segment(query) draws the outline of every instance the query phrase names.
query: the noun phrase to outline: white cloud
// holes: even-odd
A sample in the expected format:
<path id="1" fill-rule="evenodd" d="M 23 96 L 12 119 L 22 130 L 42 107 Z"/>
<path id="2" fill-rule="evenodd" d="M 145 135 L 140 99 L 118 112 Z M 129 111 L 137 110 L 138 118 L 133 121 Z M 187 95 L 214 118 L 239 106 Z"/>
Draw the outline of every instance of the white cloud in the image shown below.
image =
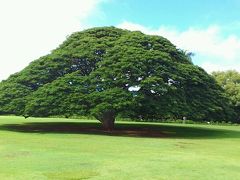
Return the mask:
<path id="1" fill-rule="evenodd" d="M 179 48 L 190 51 L 196 53 L 196 57 L 194 57 L 198 62 L 196 63 L 206 69 L 209 73 L 210 72 L 218 70 L 235 69 L 240 70 L 240 68 L 236 67 L 237 64 L 240 64 L 240 38 L 235 35 L 229 35 L 225 38 L 223 35 L 220 27 L 216 25 L 210 26 L 207 29 L 191 28 L 185 31 L 179 31 L 171 27 L 161 26 L 157 29 L 148 28 L 141 25 L 128 22 L 124 22 L 117 26 L 124 29 L 135 30 L 139 30 L 147 34 L 160 35 L 168 39 Z M 198 59 L 203 56 L 206 59 Z"/>
<path id="2" fill-rule="evenodd" d="M 7 78 L 11 74 L 16 72 L 24 68 L 31 61 L 49 53 L 53 49 L 57 47 L 66 37 L 68 35 L 75 31 L 78 31 L 84 28 L 84 22 L 91 14 L 99 12 L 97 8 L 99 3 L 104 0 L 20 0 L 0 0 L 0 53 L 0 80 Z"/>
<path id="3" fill-rule="evenodd" d="M 232 70 L 236 70 L 240 72 L 240 63 L 232 64 L 225 64 L 225 65 L 209 62 L 205 62 L 201 64 L 202 68 L 204 68 L 207 72 L 220 71 Z"/>

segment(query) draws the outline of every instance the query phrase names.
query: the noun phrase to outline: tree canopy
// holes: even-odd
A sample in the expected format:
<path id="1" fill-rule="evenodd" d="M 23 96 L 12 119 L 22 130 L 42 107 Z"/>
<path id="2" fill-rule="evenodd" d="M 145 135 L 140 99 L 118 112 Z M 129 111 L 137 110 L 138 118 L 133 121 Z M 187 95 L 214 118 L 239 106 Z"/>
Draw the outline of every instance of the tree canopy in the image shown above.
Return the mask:
<path id="1" fill-rule="evenodd" d="M 240 119 L 240 73 L 236 71 L 232 70 L 228 70 L 230 71 L 225 71 L 213 72 L 213 75 L 216 80 L 219 84 L 225 91 L 227 96 L 231 101 L 231 103 L 234 107 L 235 111 L 238 115 L 238 119 Z"/>
<path id="2" fill-rule="evenodd" d="M 203 69 L 193 64 L 187 53 L 177 48 L 169 41 L 163 37 L 157 36 L 146 35 L 138 31 L 132 31 L 124 30 L 113 27 L 103 27 L 99 28 L 94 28 L 74 33 L 56 49 L 49 54 L 34 61 L 21 71 L 12 75 L 7 80 L 0 82 L 0 114 L 11 114 L 35 116 L 41 116 L 64 115 L 66 116 L 91 114 L 101 121 L 106 128 L 113 128 L 115 117 L 119 116 L 132 118 L 151 119 L 180 118 L 185 116 L 192 120 L 233 121 L 236 117 L 231 105 L 228 100 L 224 95 L 223 89 L 216 83 L 212 76 L 208 75 Z"/>

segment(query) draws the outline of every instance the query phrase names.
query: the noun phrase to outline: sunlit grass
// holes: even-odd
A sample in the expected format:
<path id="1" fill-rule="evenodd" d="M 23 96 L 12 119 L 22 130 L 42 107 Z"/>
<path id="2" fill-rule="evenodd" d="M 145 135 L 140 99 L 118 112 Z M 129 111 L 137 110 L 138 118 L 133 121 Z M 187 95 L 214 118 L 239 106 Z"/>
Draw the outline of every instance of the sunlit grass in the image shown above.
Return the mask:
<path id="1" fill-rule="evenodd" d="M 116 131 L 112 132 L 107 132 L 102 130 L 100 125 L 97 121 L 50 118 L 30 118 L 26 120 L 22 117 L 6 116 L 1 116 L 0 121 L 0 179 L 21 179 L 25 180 L 32 179 L 178 179 L 240 179 L 240 126 L 186 125 L 179 124 L 137 123 L 132 123 L 123 122 L 117 123 Z"/>

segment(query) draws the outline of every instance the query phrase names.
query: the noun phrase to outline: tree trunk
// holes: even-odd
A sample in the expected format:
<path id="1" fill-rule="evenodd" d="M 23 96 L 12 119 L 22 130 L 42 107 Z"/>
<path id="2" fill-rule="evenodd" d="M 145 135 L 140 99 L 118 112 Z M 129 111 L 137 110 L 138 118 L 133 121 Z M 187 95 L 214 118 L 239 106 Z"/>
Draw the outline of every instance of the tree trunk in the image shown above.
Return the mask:
<path id="1" fill-rule="evenodd" d="M 104 113 L 102 118 L 101 121 L 102 124 L 104 128 L 105 129 L 109 131 L 112 131 L 114 128 L 115 118 L 115 114 L 113 112 L 109 111 Z"/>

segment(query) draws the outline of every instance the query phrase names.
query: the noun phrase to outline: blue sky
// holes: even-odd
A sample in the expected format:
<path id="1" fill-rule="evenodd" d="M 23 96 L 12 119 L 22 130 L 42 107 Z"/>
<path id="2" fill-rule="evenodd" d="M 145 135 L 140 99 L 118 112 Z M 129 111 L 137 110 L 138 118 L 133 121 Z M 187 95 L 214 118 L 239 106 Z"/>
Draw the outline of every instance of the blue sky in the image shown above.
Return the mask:
<path id="1" fill-rule="evenodd" d="M 232 23 L 239 23 L 240 19 L 240 0 L 166 0 L 111 0 L 101 4 L 101 8 L 104 14 L 103 16 L 99 17 L 94 16 L 89 20 L 93 26 L 116 25 L 124 21 L 128 21 L 137 23 L 149 27 L 153 28 L 157 28 L 162 25 L 171 26 L 178 28 L 180 30 L 185 30 L 192 26 L 202 28 L 210 26 L 208 25 L 216 24 L 226 26 L 232 25 Z"/>
<path id="2" fill-rule="evenodd" d="M 34 60 L 49 53 L 67 38 L 66 36 L 76 31 L 80 31 L 84 29 L 99 26 L 114 26 L 125 29 L 134 30 L 139 30 L 147 34 L 151 34 L 163 36 L 167 38 L 179 48 L 196 53 L 193 58 L 193 62 L 202 67 L 209 73 L 213 71 L 233 69 L 240 71 L 240 0 L 139 0 L 40 0 L 0 0 L 0 21 L 1 25 L 0 32 L 0 80 L 5 79 L 11 74 L 21 70 Z"/>
<path id="3" fill-rule="evenodd" d="M 172 41 L 178 47 L 189 51 L 193 51 L 196 55 L 193 58 L 194 63 L 204 68 L 209 72 L 220 70 L 234 69 L 239 70 L 240 60 L 240 0 L 180 0 L 170 0 L 166 1 L 158 0 L 113 0 L 101 4 L 102 16 L 89 18 L 89 23 L 94 26 L 113 25 L 132 30 L 140 30 L 148 34 L 155 34 L 164 36 Z"/>

